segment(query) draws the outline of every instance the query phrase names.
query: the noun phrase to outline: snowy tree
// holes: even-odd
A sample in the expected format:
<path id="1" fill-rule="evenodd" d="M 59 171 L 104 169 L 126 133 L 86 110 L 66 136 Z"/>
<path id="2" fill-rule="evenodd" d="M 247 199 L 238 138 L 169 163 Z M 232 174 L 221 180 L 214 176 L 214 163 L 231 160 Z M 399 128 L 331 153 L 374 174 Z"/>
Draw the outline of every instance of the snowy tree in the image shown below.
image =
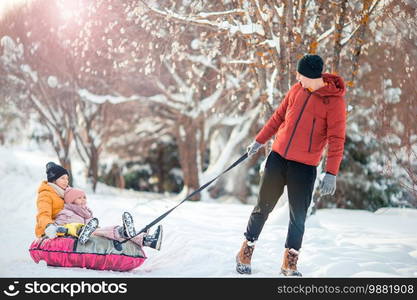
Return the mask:
<path id="1" fill-rule="evenodd" d="M 326 1 L 321 0 L 275 1 L 266 0 L 194 1 L 150 1 L 132 0 L 120 2 L 106 0 L 78 1 L 47 0 L 47 10 L 44 1 L 34 0 L 31 5 L 8 16 L 1 27 L 3 59 L 8 36 L 15 45 L 15 60 L 3 61 L 1 81 L 23 86 L 8 93 L 47 106 L 65 105 L 48 99 L 70 99 L 71 113 L 64 117 L 58 113 L 72 128 L 78 147 L 92 178 L 98 178 L 101 158 L 110 168 L 116 160 L 119 169 L 133 161 L 144 161 L 146 156 L 164 152 L 164 148 L 175 142 L 184 181 L 184 192 L 197 187 L 220 173 L 227 165 L 240 156 L 295 81 L 296 62 L 306 53 L 317 53 L 325 58 L 325 71 L 341 74 L 348 84 L 347 102 L 349 109 L 347 144 L 335 198 L 322 199 L 320 205 L 374 209 L 379 206 L 415 202 L 415 134 L 413 102 L 415 91 L 415 5 L 406 0 Z M 248 185 L 254 180 L 252 166 L 271 150 L 270 142 L 263 152 L 215 184 L 210 192 L 212 198 L 231 193 L 245 202 L 256 191 Z M 162 178 L 165 171 L 149 168 Z M 39 15 L 43 21 L 40 25 L 32 26 Z M 54 132 L 54 137 L 58 142 L 61 132 Z"/>
<path id="2" fill-rule="evenodd" d="M 362 102 L 362 109 L 355 112 L 357 125 L 366 130 L 368 137 L 365 143 L 378 145 L 378 150 L 374 152 L 370 160 L 374 160 L 373 165 L 370 169 L 384 177 L 387 184 L 380 183 L 379 190 L 390 190 L 386 187 L 395 184 L 400 185 L 401 191 L 395 193 L 391 191 L 392 196 L 389 205 L 413 206 L 417 205 L 416 157 L 417 151 L 416 128 L 415 118 L 417 114 L 415 103 L 417 72 L 415 68 L 417 55 L 416 36 L 416 6 L 405 1 L 391 1 L 372 24 L 373 30 L 373 37 L 372 42 L 367 48 L 368 55 L 364 59 L 364 65 L 361 71 L 362 78 L 359 82 L 359 88 L 357 100 Z M 365 93 L 359 94 L 359 91 L 368 91 Z M 370 114 L 376 118 L 369 118 Z"/>
<path id="3" fill-rule="evenodd" d="M 187 29 L 193 27 L 194 32 L 201 32 L 200 37 L 193 37 L 194 47 L 201 51 L 206 44 L 215 54 L 218 48 L 212 45 L 233 45 L 233 52 L 221 51 L 216 58 L 220 57 L 220 63 L 216 66 L 219 70 L 224 66 L 232 66 L 229 71 L 240 69 L 250 71 L 243 81 L 249 88 L 241 86 L 243 79 L 237 85 L 243 90 L 240 95 L 250 95 L 249 100 L 263 103 L 264 120 L 268 118 L 285 92 L 294 82 L 296 62 L 305 53 L 319 53 L 326 58 L 327 71 L 340 73 L 349 79 L 348 84 L 352 88 L 357 77 L 360 56 L 369 39 L 368 34 L 370 21 L 383 9 L 383 4 L 376 1 L 365 1 L 361 4 L 356 4 L 345 1 L 331 3 L 324 1 L 284 1 L 275 3 L 271 1 L 236 1 L 212 3 L 197 1 L 187 5 L 178 0 L 151 4 L 141 0 L 137 9 L 141 17 L 147 13 L 153 19 L 163 20 L 158 23 L 148 21 L 148 28 L 161 28 L 169 30 L 172 43 L 176 45 L 175 54 L 181 53 L 181 48 L 186 49 L 189 41 L 179 36 L 189 34 Z M 164 47 L 164 54 L 172 53 L 169 42 Z M 252 106 L 245 111 L 253 111 L 255 106 Z M 252 117 L 258 119 L 260 111 Z M 205 57 L 216 57 L 210 55 L 205 53 Z"/>
<path id="4" fill-rule="evenodd" d="M 34 14 L 27 13 L 27 18 L 23 21 L 17 11 L 13 11 L 2 19 L 1 46 L 2 46 L 1 67 L 2 77 L 6 82 L 2 89 L 9 89 L 5 92 L 10 97 L 17 97 L 16 102 L 20 108 L 29 109 L 36 113 L 38 122 L 43 125 L 44 132 L 38 132 L 34 134 L 45 136 L 52 144 L 60 163 L 71 172 L 71 162 L 69 151 L 73 137 L 72 133 L 74 110 L 74 94 L 64 82 L 60 82 L 52 73 L 56 72 L 65 73 L 60 65 L 56 64 L 54 58 L 58 59 L 59 48 L 49 36 L 42 36 L 41 31 L 46 29 L 42 26 L 38 26 L 39 31 L 33 31 L 28 30 L 30 22 L 34 19 Z M 50 49 L 46 53 L 39 50 L 42 42 L 46 48 L 53 45 L 55 52 Z M 42 8 L 34 4 L 34 11 Z"/>
<path id="5" fill-rule="evenodd" d="M 124 41 L 134 39 L 138 36 L 144 37 L 142 44 L 135 42 L 125 43 L 123 47 L 125 52 L 132 53 L 131 57 L 125 59 L 122 65 L 112 72 L 129 82 L 133 78 L 141 78 L 150 87 L 145 90 L 136 89 L 125 92 L 129 93 L 129 98 L 148 103 L 153 113 L 145 118 L 141 122 L 152 122 L 159 125 L 152 128 L 164 128 L 163 134 L 168 134 L 174 137 L 179 149 L 180 160 L 184 176 L 185 188 L 198 188 L 203 173 L 207 142 L 216 130 L 220 130 L 223 118 L 218 116 L 226 112 L 231 115 L 244 112 L 242 103 L 238 103 L 237 96 L 229 93 L 237 88 L 237 83 L 244 82 L 243 78 L 247 77 L 249 72 L 224 64 L 229 70 L 219 68 L 222 64 L 218 57 L 221 50 L 207 52 L 208 57 L 201 55 L 198 40 L 192 39 L 192 34 L 182 37 L 176 36 L 175 32 L 181 32 L 183 25 L 172 24 L 169 30 L 173 30 L 172 35 L 163 34 L 164 28 L 159 31 L 152 30 L 149 34 L 134 23 L 146 28 L 153 28 L 157 25 L 155 20 L 148 20 L 145 15 L 139 15 L 130 13 L 131 8 L 128 4 L 111 6 L 111 11 L 116 15 L 128 10 L 127 16 L 119 15 L 118 21 L 110 19 L 107 24 L 117 24 L 110 28 L 104 27 L 105 40 L 110 41 L 109 45 L 99 44 L 109 52 L 114 48 L 119 49 Z M 233 127 L 247 118 L 225 118 L 223 126 L 227 128 Z M 95 11 L 103 11 L 107 6 L 106 1 L 96 1 L 95 6 Z M 163 39 L 177 37 L 183 44 L 176 42 L 168 43 Z M 214 78 L 202 86 L 200 78 Z M 91 34 L 91 37 L 85 40 L 86 45 L 98 37 Z M 215 171 L 225 166 L 227 160 L 223 159 Z M 252 114 L 250 122 L 245 125 L 249 128 L 255 119 Z M 228 147 L 228 156 L 232 153 L 233 144 Z M 96 15 L 92 15 L 89 22 L 95 22 Z M 206 49 L 212 48 L 217 45 L 205 45 Z M 240 139 L 247 138 L 245 134 L 240 134 Z M 235 146 L 240 141 L 230 140 Z M 117 57 L 110 56 L 114 61 L 119 62 Z M 225 101 L 226 96 L 234 101 Z M 158 47 L 158 37 L 162 46 Z M 152 39 L 147 38 L 146 34 L 151 35 Z M 147 56 L 140 57 L 142 53 Z"/>
<path id="6" fill-rule="evenodd" d="M 30 108 L 37 114 L 38 122 L 43 125 L 44 134 L 37 131 L 36 135 L 45 135 L 51 142 L 61 164 L 66 168 L 71 171 L 70 149 L 74 138 L 81 157 L 86 164 L 88 170 L 87 176 L 92 178 L 93 190 L 95 188 L 98 176 L 98 160 L 105 130 L 110 118 L 104 116 L 106 104 L 97 104 L 88 97 L 92 91 L 103 89 L 109 86 L 112 82 L 107 82 L 89 70 L 90 62 L 88 57 L 95 57 L 88 51 L 88 45 L 79 46 L 77 26 L 84 26 L 80 5 L 81 1 L 73 1 L 71 9 L 74 17 L 79 16 L 78 22 L 72 18 L 60 19 L 66 11 L 61 6 L 66 4 L 62 1 L 49 0 L 45 10 L 45 1 L 34 1 L 29 3 L 20 10 L 11 11 L 3 20 L 2 45 L 4 50 L 3 59 L 4 72 L 10 85 L 18 87 L 20 102 L 26 101 L 30 103 Z M 44 22 L 37 24 L 40 16 Z M 26 18 L 21 18 L 22 11 Z"/>

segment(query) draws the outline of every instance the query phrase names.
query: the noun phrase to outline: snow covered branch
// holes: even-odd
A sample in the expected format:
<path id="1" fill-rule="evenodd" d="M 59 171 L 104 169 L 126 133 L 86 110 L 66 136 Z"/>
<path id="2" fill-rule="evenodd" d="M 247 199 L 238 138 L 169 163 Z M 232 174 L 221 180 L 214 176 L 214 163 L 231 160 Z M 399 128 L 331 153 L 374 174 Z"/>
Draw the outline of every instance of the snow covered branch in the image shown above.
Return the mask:
<path id="1" fill-rule="evenodd" d="M 153 7 L 148 4 L 144 0 L 140 0 L 149 10 L 158 15 L 166 18 L 169 20 L 171 19 L 182 23 L 191 24 L 199 26 L 206 27 L 212 30 L 219 31 L 226 31 L 233 35 L 240 32 L 241 34 L 248 35 L 258 35 L 262 36 L 265 34 L 263 28 L 260 24 L 250 23 L 252 24 L 240 24 L 234 25 L 226 21 L 218 22 L 213 21 L 206 19 L 201 16 L 205 14 L 202 13 L 196 17 L 190 16 L 183 16 L 166 8 L 163 10 Z M 217 17 L 225 15 L 231 15 L 231 13 L 222 14 L 217 12 Z M 235 13 L 241 14 L 241 12 L 235 12 Z M 210 15 L 211 18 L 216 15 Z"/>
<path id="2" fill-rule="evenodd" d="M 245 10 L 241 9 L 231 9 L 233 10 L 214 12 L 201 12 L 195 15 L 195 16 L 198 20 L 200 18 L 221 17 L 231 15 L 240 15 L 245 14 Z"/>

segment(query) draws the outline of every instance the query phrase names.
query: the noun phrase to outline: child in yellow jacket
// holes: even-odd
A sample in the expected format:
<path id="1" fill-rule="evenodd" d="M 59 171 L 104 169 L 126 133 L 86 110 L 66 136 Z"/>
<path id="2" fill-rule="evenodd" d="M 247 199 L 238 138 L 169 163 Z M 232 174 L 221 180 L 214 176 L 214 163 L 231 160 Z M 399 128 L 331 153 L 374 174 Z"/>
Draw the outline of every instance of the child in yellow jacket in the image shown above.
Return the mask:
<path id="1" fill-rule="evenodd" d="M 77 237 L 81 235 L 86 237 L 79 242 L 84 243 L 93 230 L 98 226 L 98 220 L 95 218 L 86 224 L 67 224 L 64 226 L 58 226 L 55 221 L 64 208 L 64 196 L 69 187 L 69 172 L 64 168 L 52 162 L 48 162 L 46 166 L 47 180 L 42 182 L 38 190 L 36 223 L 35 232 L 36 236 L 39 237 L 45 236 L 49 238 L 53 238 L 64 233 L 69 233 Z"/>
<path id="2" fill-rule="evenodd" d="M 86 198 L 83 191 L 69 187 L 69 174 L 66 169 L 52 162 L 46 164 L 47 181 L 42 182 L 38 190 L 36 226 L 35 231 L 37 237 L 45 236 L 51 238 L 67 234 L 77 237 L 82 244 L 87 241 L 91 233 L 108 238 L 121 241 L 136 235 L 133 223 L 133 219 L 129 213 L 125 212 L 123 215 L 123 220 L 124 226 L 114 226 L 101 228 L 95 232 L 98 226 L 98 220 L 92 216 L 92 212 L 89 210 L 88 218 L 81 219 L 75 212 L 68 209 L 68 205 L 74 204 L 73 202 L 79 200 L 85 204 Z M 147 246 L 159 250 L 162 237 L 162 227 L 161 224 L 152 236 L 147 233 L 141 234 L 136 237 L 132 238 L 132 242 L 136 243 L 140 246 Z M 64 209 L 65 202 L 67 202 L 67 210 Z M 67 213 L 72 211 L 72 215 Z M 71 218 L 66 218 L 68 214 Z M 125 230 L 127 226 L 130 230 Z"/>
<path id="3" fill-rule="evenodd" d="M 69 183 L 69 174 L 66 169 L 52 162 L 46 164 L 47 181 L 43 181 L 38 189 L 36 222 L 35 231 L 36 236 L 40 237 L 44 235 L 52 235 L 54 230 L 56 234 L 56 225 L 53 226 L 55 217 L 64 207 L 64 200 L 63 200 L 65 191 Z"/>

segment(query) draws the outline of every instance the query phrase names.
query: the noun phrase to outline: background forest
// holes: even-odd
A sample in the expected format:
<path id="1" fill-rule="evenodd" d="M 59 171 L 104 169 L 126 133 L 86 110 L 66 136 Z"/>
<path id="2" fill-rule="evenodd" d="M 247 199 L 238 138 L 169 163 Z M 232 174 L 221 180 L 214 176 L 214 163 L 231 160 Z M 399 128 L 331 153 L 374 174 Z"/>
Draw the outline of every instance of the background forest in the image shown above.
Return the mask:
<path id="1" fill-rule="evenodd" d="M 122 188 L 161 193 L 185 193 L 195 189 L 214 177 L 245 152 L 247 147 L 277 107 L 290 86 L 295 83 L 296 61 L 307 53 L 320 54 L 325 60 L 325 71 L 340 74 L 348 85 L 346 98 L 348 115 L 347 138 L 335 196 L 323 198 L 318 206 L 374 210 L 384 206 L 417 207 L 417 69 L 417 2 L 409 0 L 367 0 L 359 1 L 337 0 L 303 0 L 291 1 L 253 0 L 195 1 L 187 0 L 153 1 L 128 0 L 124 1 L 96 0 L 27 0 L 0 7 L 0 145 L 11 145 L 27 140 L 41 144 L 50 143 L 56 154 L 56 161 L 71 171 L 74 158 L 81 159 L 93 191 L 99 181 Z M 261 164 L 270 150 L 270 145 L 236 170 L 212 185 L 208 191 L 193 200 L 216 199 L 232 195 L 247 204 L 256 199 Z"/>

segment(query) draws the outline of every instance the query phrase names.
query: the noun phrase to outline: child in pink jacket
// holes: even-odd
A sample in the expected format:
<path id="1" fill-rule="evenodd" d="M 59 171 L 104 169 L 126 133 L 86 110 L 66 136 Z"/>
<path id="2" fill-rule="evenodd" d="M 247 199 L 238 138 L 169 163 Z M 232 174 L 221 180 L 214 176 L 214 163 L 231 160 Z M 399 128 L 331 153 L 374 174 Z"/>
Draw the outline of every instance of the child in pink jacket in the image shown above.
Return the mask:
<path id="1" fill-rule="evenodd" d="M 101 228 L 97 228 L 98 224 L 98 220 L 93 217 L 93 213 L 86 205 L 86 196 L 83 190 L 68 187 L 65 191 L 64 196 L 64 207 L 57 215 L 55 219 L 55 224 L 69 229 L 74 228 L 70 234 L 71 235 L 78 235 L 75 231 L 85 224 L 88 226 L 92 224 L 90 233 L 86 236 L 81 237 L 84 239 L 83 244 L 89 239 L 90 234 L 103 237 L 114 240 L 122 241 L 131 237 L 131 241 L 140 247 L 145 246 L 160 250 L 162 238 L 162 225 L 159 225 L 153 235 L 149 235 L 148 233 L 142 233 L 136 236 L 136 232 L 135 230 L 132 216 L 128 212 L 124 212 L 122 216 L 123 226 L 110 226 Z"/>
<path id="2" fill-rule="evenodd" d="M 64 191 L 64 207 L 56 216 L 55 220 L 55 224 L 60 225 L 71 223 L 79 223 L 86 224 L 93 218 L 93 214 L 91 210 L 86 206 L 86 196 L 84 191 L 69 187 Z"/>

